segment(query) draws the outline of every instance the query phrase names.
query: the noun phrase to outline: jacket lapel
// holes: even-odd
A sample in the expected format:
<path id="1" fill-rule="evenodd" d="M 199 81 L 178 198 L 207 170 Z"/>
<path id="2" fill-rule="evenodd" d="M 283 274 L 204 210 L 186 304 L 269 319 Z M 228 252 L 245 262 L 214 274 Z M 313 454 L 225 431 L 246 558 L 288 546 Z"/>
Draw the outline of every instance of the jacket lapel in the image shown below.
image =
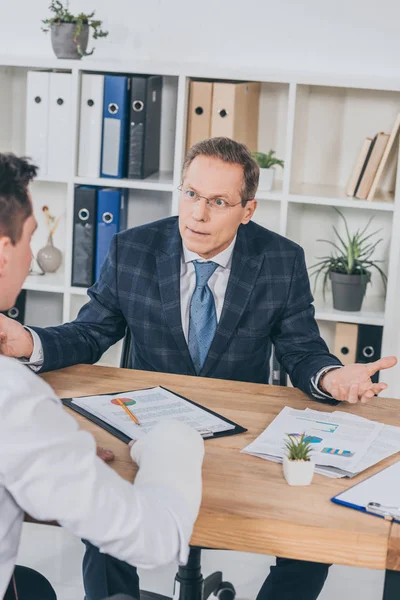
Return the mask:
<path id="1" fill-rule="evenodd" d="M 255 285 L 264 258 L 263 254 L 259 256 L 247 239 L 246 226 L 241 225 L 238 231 L 237 239 L 233 253 L 232 260 L 231 271 L 225 296 L 224 304 L 221 316 L 216 333 L 200 375 L 205 376 L 219 359 L 236 328 L 246 307 Z"/>
<path id="2" fill-rule="evenodd" d="M 177 221 L 173 228 L 168 230 L 158 251 L 156 257 L 158 280 L 161 301 L 166 321 L 169 327 L 175 341 L 189 369 L 189 374 L 195 375 L 195 370 L 183 332 L 181 318 L 180 287 L 180 275 L 182 243 Z"/>

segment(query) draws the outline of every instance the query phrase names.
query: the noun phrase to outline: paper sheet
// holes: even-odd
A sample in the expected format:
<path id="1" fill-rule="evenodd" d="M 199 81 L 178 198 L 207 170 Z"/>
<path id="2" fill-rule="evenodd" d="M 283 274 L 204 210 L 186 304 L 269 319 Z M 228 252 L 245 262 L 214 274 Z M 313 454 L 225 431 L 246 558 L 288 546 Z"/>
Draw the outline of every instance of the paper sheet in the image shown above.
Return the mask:
<path id="1" fill-rule="evenodd" d="M 127 392 L 111 395 L 91 396 L 71 399 L 73 403 L 88 411 L 135 440 L 148 431 L 158 423 L 172 419 L 183 422 L 194 428 L 204 435 L 234 429 L 234 425 L 228 423 L 167 390 L 159 387 L 149 389 Z M 131 410 L 140 422 L 140 427 L 134 423 L 119 404 L 114 401 L 119 397 L 130 411 Z"/>

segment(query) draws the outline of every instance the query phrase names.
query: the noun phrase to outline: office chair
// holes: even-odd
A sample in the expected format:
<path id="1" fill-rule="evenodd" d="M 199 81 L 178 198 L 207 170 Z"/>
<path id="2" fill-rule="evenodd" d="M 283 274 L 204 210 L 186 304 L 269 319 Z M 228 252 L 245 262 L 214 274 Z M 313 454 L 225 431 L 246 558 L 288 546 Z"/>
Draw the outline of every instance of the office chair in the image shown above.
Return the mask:
<path id="1" fill-rule="evenodd" d="M 223 582 L 222 572 L 218 571 L 213 573 L 204 579 L 201 572 L 201 548 L 195 547 L 191 547 L 190 549 L 188 562 L 186 566 L 180 566 L 175 578 L 174 599 L 185 600 L 206 600 L 212 593 L 220 600 L 234 600 L 236 595 L 235 587 L 229 582 Z M 129 330 L 127 328 L 122 350 L 120 364 L 120 368 L 132 368 L 132 342 Z M 140 595 L 140 600 L 173 600 L 170 598 L 160 594 L 141 590 Z"/>

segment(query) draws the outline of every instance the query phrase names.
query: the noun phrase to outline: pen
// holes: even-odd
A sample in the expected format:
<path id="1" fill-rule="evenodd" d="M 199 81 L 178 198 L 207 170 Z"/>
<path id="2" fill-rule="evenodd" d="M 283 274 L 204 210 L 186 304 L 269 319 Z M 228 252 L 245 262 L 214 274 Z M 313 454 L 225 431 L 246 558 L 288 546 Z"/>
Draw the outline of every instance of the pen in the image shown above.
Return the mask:
<path id="1" fill-rule="evenodd" d="M 118 403 L 126 412 L 133 421 L 138 425 L 140 425 L 140 423 L 139 421 L 133 413 L 131 412 L 120 398 L 117 398 L 115 399 Z"/>

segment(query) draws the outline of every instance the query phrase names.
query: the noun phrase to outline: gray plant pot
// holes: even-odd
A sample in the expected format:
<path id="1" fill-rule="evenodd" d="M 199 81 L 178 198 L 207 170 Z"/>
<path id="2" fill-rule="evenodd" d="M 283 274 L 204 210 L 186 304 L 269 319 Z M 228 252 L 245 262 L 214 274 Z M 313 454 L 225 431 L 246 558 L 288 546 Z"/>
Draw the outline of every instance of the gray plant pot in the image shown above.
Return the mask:
<path id="1" fill-rule="evenodd" d="M 53 24 L 51 27 L 51 39 L 53 50 L 58 59 L 82 59 L 81 55 L 77 52 L 77 46 L 79 43 L 82 53 L 86 52 L 89 35 L 89 25 L 87 24 L 83 25 L 82 30 L 75 43 L 74 38 L 74 34 L 76 27 L 76 23 L 62 23 L 60 24 Z"/>
<path id="2" fill-rule="evenodd" d="M 330 272 L 330 278 L 332 282 L 333 306 L 334 309 L 344 311 L 360 311 L 365 294 L 367 285 L 370 280 L 370 273 L 363 275 L 352 275 Z"/>

